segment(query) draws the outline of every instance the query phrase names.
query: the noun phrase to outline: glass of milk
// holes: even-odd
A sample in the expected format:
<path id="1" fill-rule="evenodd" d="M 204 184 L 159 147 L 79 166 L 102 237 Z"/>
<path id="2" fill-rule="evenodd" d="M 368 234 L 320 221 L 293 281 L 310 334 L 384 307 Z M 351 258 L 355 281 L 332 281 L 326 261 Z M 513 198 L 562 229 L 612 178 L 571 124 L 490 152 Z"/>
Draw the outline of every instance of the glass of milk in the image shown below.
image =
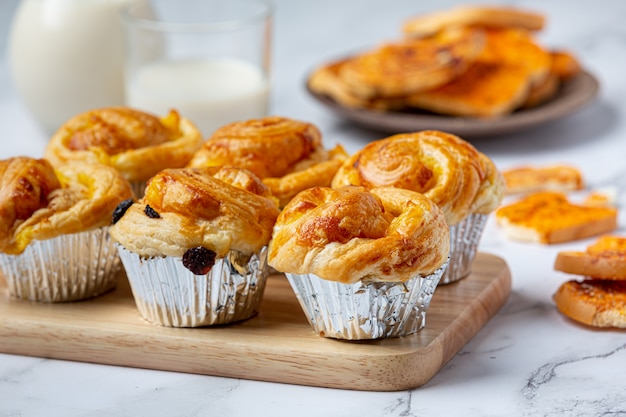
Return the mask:
<path id="1" fill-rule="evenodd" d="M 126 29 L 125 98 L 128 106 L 160 115 L 166 114 L 170 109 L 176 109 L 184 117 L 194 122 L 206 138 L 221 126 L 236 121 L 268 116 L 270 97 L 270 58 L 272 11 L 270 4 L 262 0 L 142 0 L 124 9 L 122 13 Z"/>

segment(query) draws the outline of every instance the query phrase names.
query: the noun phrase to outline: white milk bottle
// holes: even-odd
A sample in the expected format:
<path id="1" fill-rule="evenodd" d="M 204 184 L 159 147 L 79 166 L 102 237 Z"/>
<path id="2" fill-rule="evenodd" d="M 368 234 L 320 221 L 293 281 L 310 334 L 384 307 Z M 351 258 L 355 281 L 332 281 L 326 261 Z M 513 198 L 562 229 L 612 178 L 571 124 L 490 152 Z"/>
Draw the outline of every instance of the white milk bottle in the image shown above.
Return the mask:
<path id="1" fill-rule="evenodd" d="M 48 134 L 53 133 L 61 124 L 74 115 L 96 108 L 124 104 L 123 70 L 124 66 L 124 43 L 123 26 L 120 16 L 120 7 L 132 0 L 22 0 L 12 23 L 9 41 L 9 60 L 14 84 L 24 104 Z"/>

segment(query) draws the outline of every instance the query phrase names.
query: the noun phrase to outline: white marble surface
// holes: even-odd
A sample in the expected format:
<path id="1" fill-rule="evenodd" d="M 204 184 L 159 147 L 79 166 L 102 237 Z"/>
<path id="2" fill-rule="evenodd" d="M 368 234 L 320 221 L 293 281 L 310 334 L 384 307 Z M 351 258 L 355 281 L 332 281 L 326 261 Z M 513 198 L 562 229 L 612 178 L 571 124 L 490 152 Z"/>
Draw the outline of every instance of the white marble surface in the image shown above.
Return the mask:
<path id="1" fill-rule="evenodd" d="M 568 276 L 551 269 L 558 250 L 584 248 L 591 240 L 546 247 L 509 242 L 491 221 L 481 243 L 481 250 L 505 257 L 513 274 L 512 294 L 504 307 L 426 386 L 407 392 L 363 392 L 326 389 L 69 362 L 0 354 L 0 416 L 182 416 L 203 415 L 236 416 L 251 415 L 292 416 L 431 416 L 464 415 L 575 416 L 626 415 L 626 337 L 622 330 L 591 330 L 568 321 L 557 312 L 550 296 Z M 598 101 L 576 114 L 536 130 L 503 137 L 473 141 L 474 145 L 494 159 L 500 168 L 529 163 L 569 162 L 580 168 L 591 186 L 614 184 L 626 192 L 626 27 L 623 23 L 626 3 L 616 0 L 545 1 L 509 1 L 547 13 L 550 24 L 540 37 L 543 44 L 571 49 L 580 57 L 585 67 L 599 78 L 602 86 Z M 273 112 L 314 122 L 322 129 L 327 145 L 341 141 L 350 152 L 383 135 L 361 129 L 336 118 L 306 95 L 302 85 L 305 75 L 318 61 L 398 36 L 401 20 L 423 10 L 448 6 L 455 1 L 424 2 L 359 0 L 276 0 Z M 0 154 L 2 158 L 20 154 L 40 156 L 46 139 L 19 101 L 11 84 L 6 61 L 6 33 L 16 0 L 0 0 Z M 620 232 L 624 233 L 624 219 L 620 217 Z"/>

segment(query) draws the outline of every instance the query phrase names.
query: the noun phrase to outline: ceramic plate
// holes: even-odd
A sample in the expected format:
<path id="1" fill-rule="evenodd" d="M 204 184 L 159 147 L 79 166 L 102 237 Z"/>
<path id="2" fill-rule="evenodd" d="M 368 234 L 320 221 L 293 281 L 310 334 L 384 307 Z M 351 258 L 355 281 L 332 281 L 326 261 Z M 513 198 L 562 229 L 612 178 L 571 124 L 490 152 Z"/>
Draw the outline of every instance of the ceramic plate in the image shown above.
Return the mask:
<path id="1" fill-rule="evenodd" d="M 317 100 L 337 114 L 346 119 L 365 127 L 388 133 L 398 133 L 430 129 L 440 130 L 456 134 L 464 138 L 473 138 L 502 135 L 519 132 L 571 114 L 581 109 L 595 98 L 599 89 L 599 83 L 595 77 L 588 72 L 584 71 L 577 76 L 564 83 L 557 94 L 550 100 L 535 108 L 519 110 L 507 116 L 490 120 L 462 117 L 443 116 L 427 112 L 412 111 L 402 112 L 383 112 L 366 109 L 357 109 L 345 107 L 326 96 L 315 93 L 307 85 L 307 91 Z"/>

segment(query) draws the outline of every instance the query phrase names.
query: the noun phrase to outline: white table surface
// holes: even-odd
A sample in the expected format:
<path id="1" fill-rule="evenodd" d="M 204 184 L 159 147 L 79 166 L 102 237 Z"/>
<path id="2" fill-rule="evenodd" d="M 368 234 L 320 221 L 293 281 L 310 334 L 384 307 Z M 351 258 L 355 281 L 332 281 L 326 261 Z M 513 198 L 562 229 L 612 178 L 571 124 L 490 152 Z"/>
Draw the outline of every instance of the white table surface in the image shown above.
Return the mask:
<path id="1" fill-rule="evenodd" d="M 550 246 L 517 243 L 507 240 L 491 220 L 482 239 L 480 250 L 501 256 L 509 263 L 513 278 L 512 292 L 504 308 L 425 386 L 406 392 L 358 392 L 136 369 L 0 354 L 0 416 L 189 416 L 193 415 L 246 416 L 373 416 L 518 415 L 523 416 L 626 415 L 626 333 L 615 330 L 594 330 L 572 323 L 557 312 L 551 297 L 560 284 L 571 277 L 553 270 L 553 263 L 558 250 L 585 248 L 593 239 Z M 569 162 L 580 168 L 590 186 L 615 185 L 622 191 L 619 201 L 623 208 L 626 183 L 626 54 L 626 3 L 617 0 L 527 1 L 507 2 L 545 12 L 549 17 L 548 25 L 539 38 L 544 45 L 571 49 L 602 83 L 598 100 L 575 114 L 541 128 L 504 137 L 473 140 L 473 144 L 492 158 L 501 169 L 525 163 Z M 364 130 L 334 116 L 307 95 L 302 85 L 312 67 L 330 57 L 399 37 L 399 25 L 407 17 L 425 10 L 450 6 L 455 1 L 424 2 L 400 0 L 331 0 L 301 1 L 276 0 L 273 61 L 273 113 L 310 121 L 321 127 L 328 147 L 339 141 L 351 152 L 384 134 Z M 23 154 L 40 157 L 47 139 L 15 95 L 6 60 L 6 34 L 17 0 L 0 0 L 0 158 Z M 624 233 L 624 219 L 620 217 L 620 232 Z"/>

